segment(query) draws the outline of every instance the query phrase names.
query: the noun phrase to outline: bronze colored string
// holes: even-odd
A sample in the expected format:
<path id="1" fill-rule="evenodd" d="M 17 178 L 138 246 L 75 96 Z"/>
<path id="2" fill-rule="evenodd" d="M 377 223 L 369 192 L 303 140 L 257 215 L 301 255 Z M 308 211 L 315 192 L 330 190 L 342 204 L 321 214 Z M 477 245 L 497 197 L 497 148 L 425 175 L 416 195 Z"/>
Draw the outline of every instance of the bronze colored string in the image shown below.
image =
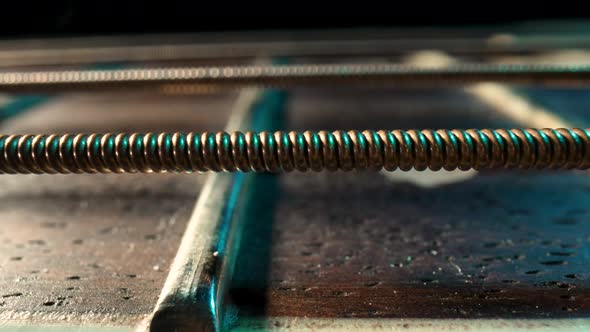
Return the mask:
<path id="1" fill-rule="evenodd" d="M 590 129 L 471 129 L 467 130 L 405 130 L 311 132 L 227 132 L 182 133 L 43 135 L 0 135 L 0 172 L 9 174 L 22 173 L 123 173 L 235 171 L 277 172 L 282 171 L 389 170 L 440 170 L 498 168 L 526 168 L 585 169 L 590 166 Z"/>
<path id="2" fill-rule="evenodd" d="M 143 88 L 154 85 L 172 89 L 168 84 L 196 84 L 241 86 L 245 85 L 282 86 L 317 83 L 378 82 L 388 82 L 394 84 L 462 84 L 472 82 L 493 81 L 534 84 L 540 83 L 575 84 L 588 84 L 590 80 L 590 67 L 586 66 L 469 64 L 458 65 L 446 68 L 423 68 L 387 63 L 347 64 L 307 64 L 196 67 L 161 68 L 139 68 L 104 70 L 17 71 L 0 73 L 0 90 L 17 92 L 24 91 L 29 93 L 33 90 L 44 91 L 54 91 L 78 89 L 97 89 L 101 91 L 108 88 L 120 89 L 127 88 Z"/>

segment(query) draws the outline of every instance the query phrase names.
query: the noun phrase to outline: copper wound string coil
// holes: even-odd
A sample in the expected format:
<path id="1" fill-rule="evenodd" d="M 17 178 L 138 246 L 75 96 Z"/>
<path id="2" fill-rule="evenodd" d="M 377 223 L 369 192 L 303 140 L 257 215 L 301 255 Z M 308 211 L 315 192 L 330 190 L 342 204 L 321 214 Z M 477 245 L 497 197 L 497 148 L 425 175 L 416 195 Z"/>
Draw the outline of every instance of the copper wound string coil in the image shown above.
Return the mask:
<path id="1" fill-rule="evenodd" d="M 534 168 L 585 169 L 590 166 L 590 129 L 550 129 L 416 130 L 370 131 L 269 132 L 244 132 L 164 133 L 130 134 L 0 135 L 0 172 L 9 174 L 22 173 L 123 173 L 235 171 L 277 172 L 282 171 L 389 170 L 440 170 L 498 168 Z"/>

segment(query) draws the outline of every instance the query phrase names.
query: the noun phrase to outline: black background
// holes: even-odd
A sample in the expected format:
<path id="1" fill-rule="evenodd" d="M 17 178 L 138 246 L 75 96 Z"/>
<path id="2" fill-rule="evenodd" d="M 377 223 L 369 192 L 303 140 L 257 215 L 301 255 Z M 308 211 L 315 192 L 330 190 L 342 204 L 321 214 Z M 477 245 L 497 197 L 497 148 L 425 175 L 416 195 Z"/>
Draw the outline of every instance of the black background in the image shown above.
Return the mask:
<path id="1" fill-rule="evenodd" d="M 481 2 L 449 4 L 410 1 L 381 4 L 348 1 L 336 2 L 264 2 L 198 1 L 186 2 L 172 1 L 144 2 L 134 1 L 73 1 L 33 1 L 3 1 L 0 14 L 0 36 L 5 38 L 82 35 L 99 35 L 240 30 L 301 29 L 365 27 L 473 26 L 510 23 L 522 21 L 556 19 L 562 20 L 581 19 L 586 10 L 561 3 L 554 3 L 550 6 L 539 3 L 531 6 L 521 3 L 510 6 L 495 2 Z"/>

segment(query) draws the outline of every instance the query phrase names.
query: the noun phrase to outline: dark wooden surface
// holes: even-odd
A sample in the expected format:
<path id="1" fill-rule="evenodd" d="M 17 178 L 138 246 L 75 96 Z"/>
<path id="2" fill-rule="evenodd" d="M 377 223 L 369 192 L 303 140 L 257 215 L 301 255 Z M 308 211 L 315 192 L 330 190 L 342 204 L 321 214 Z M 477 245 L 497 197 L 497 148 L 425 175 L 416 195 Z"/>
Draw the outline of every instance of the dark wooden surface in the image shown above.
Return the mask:
<path id="1" fill-rule="evenodd" d="M 588 271 L 590 240 L 589 208 L 590 178 L 582 172 L 479 172 L 475 177 L 437 186 L 423 187 L 412 181 L 412 177 L 434 177 L 433 173 L 417 172 L 404 178 L 390 178 L 381 173 L 345 173 L 289 174 L 267 179 L 267 188 L 259 193 L 262 201 L 247 223 L 231 295 L 239 320 L 255 317 L 354 318 L 555 318 L 587 317 L 590 312 L 590 275 Z M 445 91 L 384 89 L 371 91 L 334 89 L 329 91 L 301 91 L 294 93 L 291 106 L 289 129 L 310 129 L 455 128 L 519 126 L 460 91 L 450 89 Z M 584 106 L 569 100 L 568 107 Z"/>
<path id="2" fill-rule="evenodd" d="M 1 176 L 0 185 L 0 324 L 88 324 L 134 326 L 152 312 L 168 272 L 204 178 L 200 175 L 175 175 L 126 174 L 120 175 L 49 175 Z M 3 132 L 94 132 L 168 130 L 222 130 L 235 97 L 232 93 L 205 96 L 101 95 L 57 96 L 18 117 L 5 122 Z"/>
<path id="3" fill-rule="evenodd" d="M 589 236 L 587 203 L 590 183 L 586 175 L 537 173 L 487 173 L 461 183 L 443 185 L 436 188 L 422 188 L 406 183 L 389 181 L 379 174 L 291 175 L 282 178 L 279 185 L 280 198 L 269 220 L 254 220 L 242 249 L 233 297 L 240 311 L 270 316 L 322 317 L 457 318 L 541 318 L 586 317 L 590 311 L 588 260 Z"/>

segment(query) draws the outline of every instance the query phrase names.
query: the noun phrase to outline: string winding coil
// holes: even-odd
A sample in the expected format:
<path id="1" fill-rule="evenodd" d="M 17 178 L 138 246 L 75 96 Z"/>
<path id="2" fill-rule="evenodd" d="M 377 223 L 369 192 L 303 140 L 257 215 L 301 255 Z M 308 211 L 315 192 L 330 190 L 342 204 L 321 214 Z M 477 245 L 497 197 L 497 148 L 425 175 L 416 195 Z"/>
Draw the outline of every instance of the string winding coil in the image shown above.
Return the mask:
<path id="1" fill-rule="evenodd" d="M 0 172 L 8 174 L 25 173 L 106 173 L 216 172 L 253 171 L 258 172 L 344 170 L 381 170 L 440 170 L 498 168 L 526 168 L 587 169 L 590 165 L 590 129 L 515 129 L 425 130 L 361 131 L 251 132 L 158 133 L 104 134 L 0 135 Z"/>

